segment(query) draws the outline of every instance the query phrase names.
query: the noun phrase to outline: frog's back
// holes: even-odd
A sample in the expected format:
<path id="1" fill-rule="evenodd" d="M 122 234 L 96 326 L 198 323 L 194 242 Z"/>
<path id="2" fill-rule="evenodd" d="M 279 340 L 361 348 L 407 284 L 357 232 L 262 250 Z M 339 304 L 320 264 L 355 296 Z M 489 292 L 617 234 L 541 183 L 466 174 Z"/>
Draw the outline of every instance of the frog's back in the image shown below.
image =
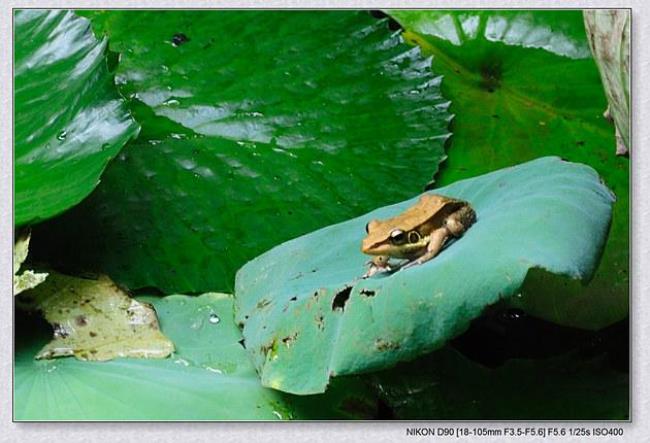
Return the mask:
<path id="1" fill-rule="evenodd" d="M 427 223 L 429 223 L 444 211 L 442 211 L 445 206 L 457 202 L 462 203 L 460 201 L 440 195 L 432 194 L 423 194 L 416 204 L 406 210 L 401 216 L 395 217 L 395 219 L 400 218 L 407 223 L 404 224 L 406 230 L 414 229 Z"/>
<path id="2" fill-rule="evenodd" d="M 439 223 L 440 225 L 446 215 L 460 205 L 465 204 L 463 201 L 436 194 L 423 194 L 420 198 L 417 203 L 407 209 L 402 213 L 394 217 L 384 220 L 379 220 L 375 221 L 375 229 L 369 233 L 368 243 L 379 241 L 393 229 L 397 228 L 408 231 L 424 226 Z"/>

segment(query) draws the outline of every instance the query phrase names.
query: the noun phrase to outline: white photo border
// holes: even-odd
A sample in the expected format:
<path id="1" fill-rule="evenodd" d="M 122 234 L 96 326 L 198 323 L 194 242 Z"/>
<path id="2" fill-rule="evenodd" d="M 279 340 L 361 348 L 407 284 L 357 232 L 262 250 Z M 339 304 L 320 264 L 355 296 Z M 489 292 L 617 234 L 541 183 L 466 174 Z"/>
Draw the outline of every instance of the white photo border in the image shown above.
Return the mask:
<path id="1" fill-rule="evenodd" d="M 2 229 L 0 262 L 3 278 L 0 282 L 0 355 L 4 356 L 0 361 L 0 441 L 64 442 L 170 442 L 183 441 L 224 443 L 246 441 L 380 442 L 419 441 L 479 441 L 487 443 L 508 441 L 573 442 L 584 441 L 585 437 L 508 438 L 493 436 L 453 439 L 430 436 L 415 437 L 406 435 L 406 429 L 414 427 L 431 428 L 455 427 L 492 429 L 505 427 L 524 428 L 529 425 L 522 422 L 507 423 L 409 422 L 201 422 L 86 423 L 82 422 L 12 423 L 12 363 L 13 331 L 12 318 L 13 180 L 12 134 L 13 130 L 12 61 L 12 8 L 264 8 L 340 8 L 363 9 L 404 8 L 545 8 L 554 9 L 613 8 L 632 8 L 632 125 L 631 166 L 631 337 L 631 423 L 585 423 L 586 427 L 623 428 L 623 436 L 619 438 L 599 437 L 594 440 L 630 442 L 650 441 L 650 345 L 650 274 L 642 271 L 650 269 L 650 241 L 641 228 L 650 223 L 650 180 L 650 88 L 650 35 L 650 2 L 642 0 L 577 1 L 569 0 L 497 0 L 493 1 L 441 0 L 432 1 L 412 0 L 352 1 L 284 0 L 250 1 L 224 0 L 113 0 L 3 0 L 0 10 L 0 109 L 0 224 Z M 548 425 L 557 428 L 575 428 L 583 425 L 573 422 L 555 422 Z"/>

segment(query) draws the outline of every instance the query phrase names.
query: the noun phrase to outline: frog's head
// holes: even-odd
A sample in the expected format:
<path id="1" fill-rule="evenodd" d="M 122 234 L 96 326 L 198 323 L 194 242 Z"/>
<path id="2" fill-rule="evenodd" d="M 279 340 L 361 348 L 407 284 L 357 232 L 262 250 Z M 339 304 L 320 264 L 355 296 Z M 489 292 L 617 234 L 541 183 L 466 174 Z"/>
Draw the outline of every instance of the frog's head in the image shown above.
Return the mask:
<path id="1" fill-rule="evenodd" d="M 377 220 L 371 220 L 366 226 L 367 236 L 362 240 L 361 251 L 365 254 L 377 256 L 384 256 L 400 258 L 405 258 L 426 247 L 427 241 L 417 230 L 406 231 L 396 226 L 389 221 L 385 222 Z"/>

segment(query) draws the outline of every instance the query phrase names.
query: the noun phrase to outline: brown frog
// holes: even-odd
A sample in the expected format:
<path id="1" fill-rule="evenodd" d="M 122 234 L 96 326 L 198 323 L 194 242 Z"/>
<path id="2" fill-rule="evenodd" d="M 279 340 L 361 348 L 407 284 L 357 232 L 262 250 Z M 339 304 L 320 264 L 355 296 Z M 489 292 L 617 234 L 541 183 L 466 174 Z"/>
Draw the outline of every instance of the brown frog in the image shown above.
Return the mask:
<path id="1" fill-rule="evenodd" d="M 424 194 L 416 203 L 397 216 L 386 220 L 371 220 L 366 226 L 367 235 L 363 240 L 361 249 L 363 253 L 374 256 L 370 263 L 370 268 L 364 277 L 369 277 L 380 271 L 389 271 L 393 269 L 389 262 L 389 258 L 408 259 L 407 263 L 400 267 L 407 267 L 423 263 L 436 256 L 450 237 L 459 237 L 476 221 L 476 214 L 468 202 L 434 194 Z"/>

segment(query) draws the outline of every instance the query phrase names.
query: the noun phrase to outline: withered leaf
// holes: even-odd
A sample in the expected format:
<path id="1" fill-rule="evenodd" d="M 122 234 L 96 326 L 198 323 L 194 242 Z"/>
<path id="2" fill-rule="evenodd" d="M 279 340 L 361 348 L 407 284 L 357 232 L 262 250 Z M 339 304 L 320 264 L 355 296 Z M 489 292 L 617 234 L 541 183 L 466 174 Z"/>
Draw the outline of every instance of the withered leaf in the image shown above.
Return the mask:
<path id="1" fill-rule="evenodd" d="M 24 261 L 26 260 L 28 253 L 30 238 L 30 234 L 28 233 L 19 236 L 16 240 L 14 247 L 13 258 L 13 283 L 14 295 L 17 295 L 24 291 L 32 288 L 43 282 L 49 274 L 46 273 L 37 273 L 32 270 L 25 270 L 22 274 L 18 275 L 18 273 Z"/>
<path id="2" fill-rule="evenodd" d="M 608 103 L 608 107 L 604 116 L 614 122 L 616 130 L 616 155 L 624 155 L 628 153 L 630 146 L 630 37 L 631 15 L 629 10 L 621 9 L 598 9 L 583 11 L 585 25 L 590 46 L 600 73 Z"/>
<path id="3" fill-rule="evenodd" d="M 54 329 L 54 338 L 36 355 L 37 359 L 72 356 L 82 360 L 102 361 L 120 357 L 145 358 L 166 358 L 174 349 L 174 345 L 160 330 L 156 314 L 151 305 L 139 302 L 131 298 L 108 277 L 103 275 L 96 278 L 82 278 L 69 276 L 53 272 L 45 283 L 31 290 L 29 294 L 34 300 L 35 305 Z"/>

